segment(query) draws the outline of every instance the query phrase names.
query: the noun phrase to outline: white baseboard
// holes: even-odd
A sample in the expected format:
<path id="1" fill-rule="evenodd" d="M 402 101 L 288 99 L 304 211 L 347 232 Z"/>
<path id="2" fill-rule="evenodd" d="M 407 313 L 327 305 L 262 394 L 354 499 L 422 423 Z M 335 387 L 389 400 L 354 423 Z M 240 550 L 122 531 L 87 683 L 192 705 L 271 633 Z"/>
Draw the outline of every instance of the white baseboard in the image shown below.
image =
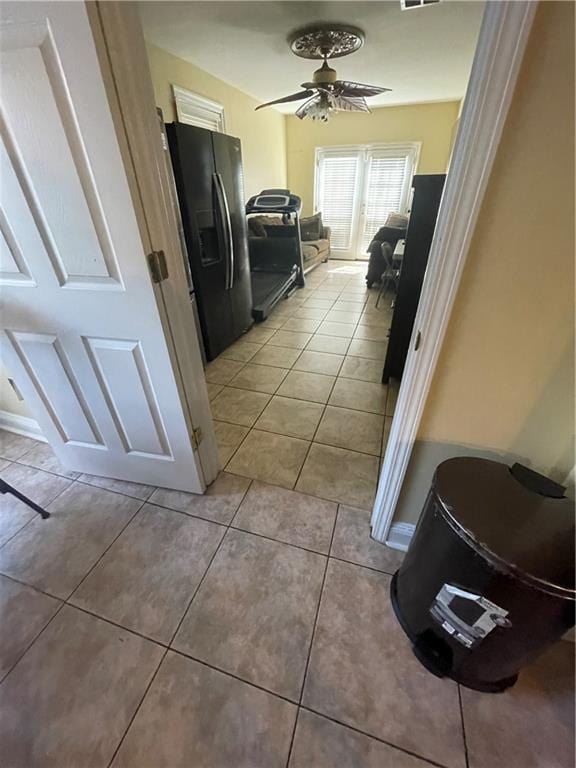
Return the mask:
<path id="1" fill-rule="evenodd" d="M 388 547 L 402 551 L 407 551 L 410 542 L 415 530 L 415 525 L 406 523 L 393 523 L 390 527 L 386 541 Z"/>
<path id="2" fill-rule="evenodd" d="M 0 409 L 0 428 L 14 433 L 35 439 L 44 442 L 48 442 L 37 422 L 32 418 L 15 414 Z"/>

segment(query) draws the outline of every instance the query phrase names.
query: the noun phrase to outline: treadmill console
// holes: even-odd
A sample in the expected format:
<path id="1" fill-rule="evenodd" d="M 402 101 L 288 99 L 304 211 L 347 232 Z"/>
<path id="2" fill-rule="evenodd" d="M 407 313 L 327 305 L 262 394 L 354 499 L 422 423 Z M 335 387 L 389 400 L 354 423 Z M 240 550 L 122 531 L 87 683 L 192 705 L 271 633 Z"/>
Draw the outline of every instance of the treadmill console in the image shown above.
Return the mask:
<path id="1" fill-rule="evenodd" d="M 290 190 L 284 189 L 266 189 L 257 195 L 250 198 L 246 206 L 246 213 L 256 213 L 273 212 L 287 214 L 292 213 L 299 214 L 301 209 L 301 197 L 290 193 Z"/>

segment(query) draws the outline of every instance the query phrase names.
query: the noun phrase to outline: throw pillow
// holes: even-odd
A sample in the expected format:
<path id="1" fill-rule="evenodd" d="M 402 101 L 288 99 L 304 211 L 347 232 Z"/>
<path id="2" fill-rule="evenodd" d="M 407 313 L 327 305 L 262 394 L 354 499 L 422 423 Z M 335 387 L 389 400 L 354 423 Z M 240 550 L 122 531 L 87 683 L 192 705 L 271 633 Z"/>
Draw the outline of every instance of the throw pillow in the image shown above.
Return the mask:
<path id="1" fill-rule="evenodd" d="M 408 216 L 397 213 L 390 213 L 387 218 L 385 225 L 390 227 L 401 228 L 406 228 L 408 224 Z"/>
<path id="2" fill-rule="evenodd" d="M 310 217 L 300 218 L 300 228 L 302 241 L 313 241 L 321 239 L 322 229 L 323 230 L 321 213 L 318 213 Z"/>

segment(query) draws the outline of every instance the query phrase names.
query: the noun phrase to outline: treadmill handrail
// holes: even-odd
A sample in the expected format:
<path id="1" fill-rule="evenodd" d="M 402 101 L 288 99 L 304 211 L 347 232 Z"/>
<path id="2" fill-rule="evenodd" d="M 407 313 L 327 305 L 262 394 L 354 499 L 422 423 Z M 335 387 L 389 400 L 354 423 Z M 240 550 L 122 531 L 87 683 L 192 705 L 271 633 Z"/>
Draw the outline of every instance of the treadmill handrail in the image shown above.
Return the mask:
<path id="1" fill-rule="evenodd" d="M 213 173 L 216 189 L 216 193 L 219 209 L 220 219 L 224 224 L 224 238 L 226 249 L 226 282 L 225 286 L 226 290 L 230 290 L 234 284 L 234 248 L 231 221 L 229 207 L 222 178 L 220 173 Z"/>

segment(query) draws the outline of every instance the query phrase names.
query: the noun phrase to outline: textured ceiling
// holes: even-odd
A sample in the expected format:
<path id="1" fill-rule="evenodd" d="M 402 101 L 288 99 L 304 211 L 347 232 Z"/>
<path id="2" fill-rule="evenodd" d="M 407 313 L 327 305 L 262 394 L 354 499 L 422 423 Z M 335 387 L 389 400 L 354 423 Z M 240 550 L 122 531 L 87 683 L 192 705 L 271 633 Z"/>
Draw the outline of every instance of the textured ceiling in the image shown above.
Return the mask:
<path id="1" fill-rule="evenodd" d="M 152 43 L 200 67 L 217 77 L 262 101 L 271 100 L 298 90 L 300 83 L 310 79 L 318 63 L 298 58 L 289 49 L 286 38 L 292 30 L 308 23 L 326 21 L 355 24 L 365 31 L 366 43 L 360 51 L 332 63 L 341 78 L 388 87 L 392 92 L 368 100 L 373 106 L 459 99 L 464 95 L 476 44 L 484 4 L 475 0 L 450 0 L 414 10 L 401 11 L 399 0 L 367 2 L 279 2 L 225 1 L 214 0 L 210 2 L 141 2 L 139 6 L 145 37 Z M 293 112 L 298 104 L 284 107 L 282 111 Z"/>

